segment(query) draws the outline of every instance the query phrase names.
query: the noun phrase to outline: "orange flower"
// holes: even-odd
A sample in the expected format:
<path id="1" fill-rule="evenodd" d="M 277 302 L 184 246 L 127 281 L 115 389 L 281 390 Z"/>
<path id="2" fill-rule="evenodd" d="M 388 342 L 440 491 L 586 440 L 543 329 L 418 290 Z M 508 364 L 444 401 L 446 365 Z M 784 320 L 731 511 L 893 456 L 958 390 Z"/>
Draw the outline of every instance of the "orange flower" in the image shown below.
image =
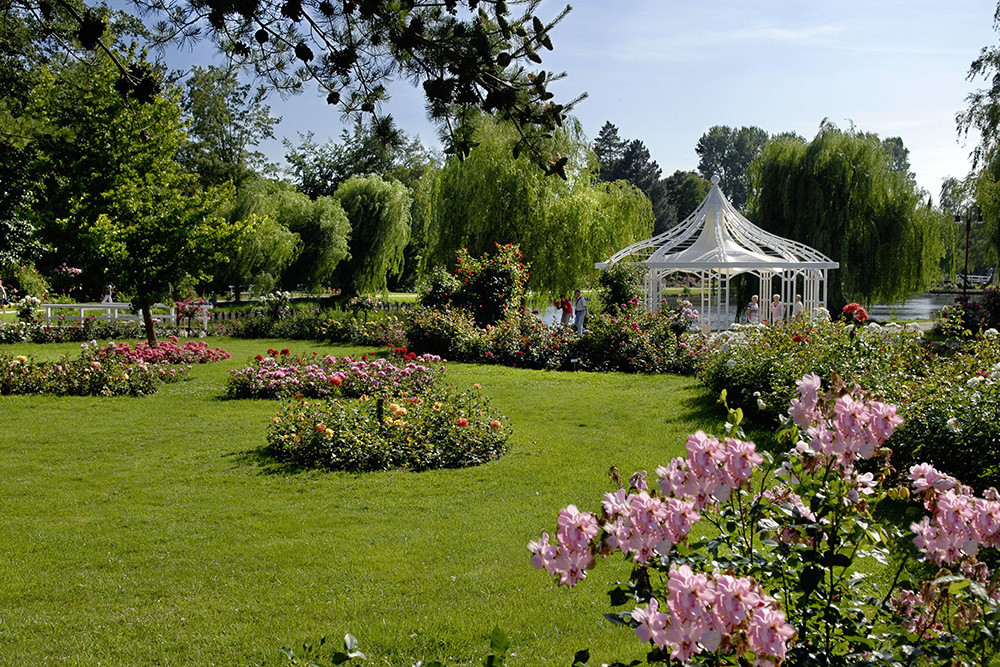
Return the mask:
<path id="1" fill-rule="evenodd" d="M 462 418 L 458 418 L 456 422 L 456 426 L 461 427 L 465 427 L 469 425 L 469 421 L 467 418 L 461 417 Z"/>
<path id="2" fill-rule="evenodd" d="M 496 420 L 494 420 L 490 422 L 490 428 L 496 430 L 496 429 L 500 429 L 502 425 L 500 421 Z"/>

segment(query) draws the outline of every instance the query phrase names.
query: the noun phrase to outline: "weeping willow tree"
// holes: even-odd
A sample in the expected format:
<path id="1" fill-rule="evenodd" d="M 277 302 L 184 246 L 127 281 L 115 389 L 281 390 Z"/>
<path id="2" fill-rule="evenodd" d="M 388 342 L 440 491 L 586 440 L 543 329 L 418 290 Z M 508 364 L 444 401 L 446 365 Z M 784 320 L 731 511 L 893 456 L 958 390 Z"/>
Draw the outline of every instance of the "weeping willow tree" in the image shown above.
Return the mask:
<path id="1" fill-rule="evenodd" d="M 611 183 L 597 182 L 596 174 L 599 166 L 577 121 L 568 122 L 550 140 L 554 151 L 567 156 L 566 180 L 545 175 L 527 156 L 513 157 L 511 148 L 517 141 L 516 130 L 483 117 L 475 135 L 477 149 L 465 160 L 449 159 L 442 168 L 425 176 L 429 182 L 421 190 L 427 198 L 426 217 L 427 250 L 424 256 L 424 271 L 439 265 L 451 266 L 459 249 L 466 247 L 473 257 L 492 250 L 495 244 L 518 243 L 531 269 L 529 288 L 539 293 L 569 292 L 594 271 L 594 265 L 616 250 L 651 234 L 654 217 L 650 201 L 640 190 L 623 181 Z"/>
<path id="2" fill-rule="evenodd" d="M 403 268 L 404 252 L 410 233 L 410 210 L 411 198 L 408 188 L 397 181 L 385 180 L 376 175 L 352 177 L 339 186 L 335 194 L 350 221 L 349 256 L 338 268 L 339 285 L 345 295 L 385 291 L 389 272 L 397 273 Z"/>
<path id="3" fill-rule="evenodd" d="M 940 275 L 939 263 L 943 250 L 941 235 L 944 216 L 926 206 L 926 197 L 908 175 L 892 171 L 889 156 L 876 135 L 842 130 L 825 121 L 811 143 L 790 139 L 771 141 L 751 166 L 750 219 L 770 232 L 805 243 L 838 261 L 841 269 L 831 272 L 828 299 L 831 309 L 838 309 L 848 301 L 893 303 L 927 289 Z"/>

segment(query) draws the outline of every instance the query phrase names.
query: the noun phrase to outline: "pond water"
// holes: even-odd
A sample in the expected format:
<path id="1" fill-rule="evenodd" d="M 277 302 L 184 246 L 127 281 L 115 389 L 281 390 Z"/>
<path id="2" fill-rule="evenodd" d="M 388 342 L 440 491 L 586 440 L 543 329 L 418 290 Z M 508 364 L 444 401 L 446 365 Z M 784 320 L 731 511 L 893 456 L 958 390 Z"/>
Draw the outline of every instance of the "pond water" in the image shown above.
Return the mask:
<path id="1" fill-rule="evenodd" d="M 870 315 L 877 320 L 897 320 L 936 319 L 942 307 L 953 305 L 959 293 L 930 293 L 920 295 L 900 304 L 882 305 L 874 305 L 867 309 Z"/>

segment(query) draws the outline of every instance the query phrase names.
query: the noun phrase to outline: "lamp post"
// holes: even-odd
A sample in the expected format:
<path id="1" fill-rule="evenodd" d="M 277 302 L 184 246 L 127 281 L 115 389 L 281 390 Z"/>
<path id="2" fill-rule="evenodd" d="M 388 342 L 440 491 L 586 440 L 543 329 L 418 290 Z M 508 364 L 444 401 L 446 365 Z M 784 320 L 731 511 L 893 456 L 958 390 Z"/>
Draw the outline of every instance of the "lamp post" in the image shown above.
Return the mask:
<path id="1" fill-rule="evenodd" d="M 966 239 L 965 248 L 963 284 L 963 298 L 967 298 L 967 292 L 969 281 L 968 259 L 969 253 L 971 226 L 973 223 L 973 217 L 977 218 L 974 223 L 979 224 L 983 222 L 978 206 L 973 206 L 966 210 L 965 215 L 955 214 L 954 221 L 957 225 L 964 222 Z"/>

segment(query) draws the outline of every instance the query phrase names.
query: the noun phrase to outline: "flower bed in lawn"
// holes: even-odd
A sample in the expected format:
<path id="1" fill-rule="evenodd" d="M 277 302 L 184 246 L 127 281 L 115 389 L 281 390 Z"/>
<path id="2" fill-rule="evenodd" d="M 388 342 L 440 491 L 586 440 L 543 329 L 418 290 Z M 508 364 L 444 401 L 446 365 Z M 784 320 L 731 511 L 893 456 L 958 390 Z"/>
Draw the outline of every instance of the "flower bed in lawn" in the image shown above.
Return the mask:
<path id="1" fill-rule="evenodd" d="M 205 343 L 190 342 L 180 346 L 173 340 L 161 341 L 159 348 L 149 348 L 145 342 L 132 347 L 128 343 L 100 345 L 95 341 L 81 343 L 81 353 L 75 357 L 65 355 L 57 361 L 41 362 L 23 355 L 14 356 L 0 351 L 0 394 L 42 394 L 92 396 L 139 396 L 155 393 L 159 382 L 172 382 L 184 378 L 194 363 L 204 363 L 229 358 L 229 353 L 218 348 L 209 349 Z"/>
<path id="2" fill-rule="evenodd" d="M 268 350 L 266 355 L 257 355 L 247 367 L 231 370 L 226 389 L 227 398 L 254 398 L 273 399 L 288 395 L 298 395 L 310 398 L 333 396 L 357 397 L 376 394 L 390 396 L 420 393 L 444 367 L 441 358 L 435 355 L 419 356 L 402 348 L 396 348 L 392 351 L 399 361 L 365 355 L 361 358 L 309 355 L 292 355 L 289 350 Z"/>
<path id="3" fill-rule="evenodd" d="M 199 364 L 222 361 L 231 357 L 230 353 L 220 348 L 209 348 L 207 343 L 200 341 L 189 341 L 179 345 L 177 336 L 171 336 L 167 339 L 159 341 L 156 347 L 150 347 L 146 341 L 137 343 L 134 347 L 128 343 L 110 343 L 104 347 L 95 348 L 94 352 L 96 356 L 106 359 L 115 356 L 155 364 Z"/>
<path id="4" fill-rule="evenodd" d="M 465 467 L 482 464 L 500 457 L 505 452 L 510 430 L 505 418 L 492 409 L 478 387 L 457 394 L 447 388 L 434 386 L 425 392 L 391 398 L 365 395 L 356 399 L 300 400 L 289 403 L 273 418 L 267 437 L 267 451 L 278 460 L 297 465 L 355 472 L 403 468 L 413 470 Z"/>

